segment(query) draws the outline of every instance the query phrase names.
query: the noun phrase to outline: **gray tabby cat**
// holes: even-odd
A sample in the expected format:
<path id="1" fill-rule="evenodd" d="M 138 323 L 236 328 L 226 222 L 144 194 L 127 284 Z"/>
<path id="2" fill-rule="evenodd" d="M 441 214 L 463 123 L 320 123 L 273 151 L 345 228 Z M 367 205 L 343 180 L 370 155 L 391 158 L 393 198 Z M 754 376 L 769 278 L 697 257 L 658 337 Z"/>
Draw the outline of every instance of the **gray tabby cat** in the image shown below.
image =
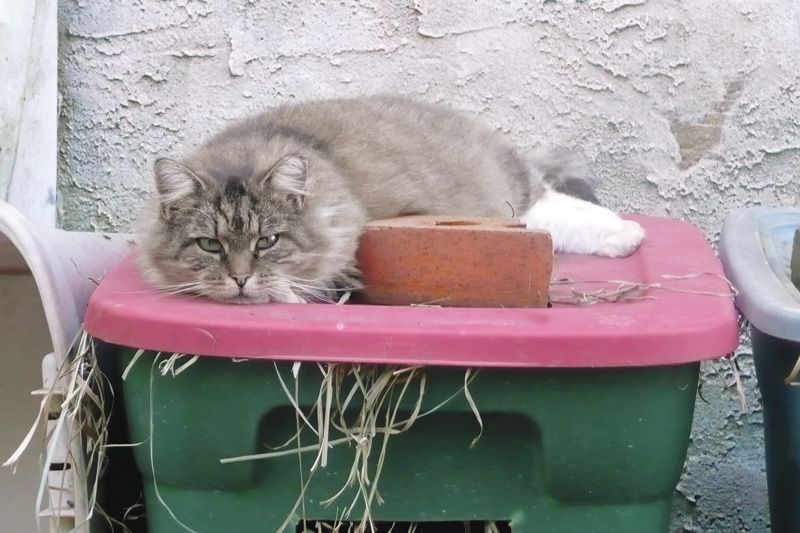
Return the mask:
<path id="1" fill-rule="evenodd" d="M 417 214 L 449 214 L 507 217 L 517 213 L 528 226 L 550 230 L 557 251 L 618 257 L 632 253 L 644 238 L 642 227 L 594 204 L 557 191 L 569 187 L 592 200 L 591 190 L 574 161 L 552 152 L 530 162 L 522 158 L 506 139 L 475 120 L 445 108 L 397 97 L 366 97 L 286 105 L 228 127 L 181 161 L 159 158 L 154 166 L 157 192 L 142 216 L 138 264 L 145 279 L 167 292 L 194 293 L 231 303 L 332 301 L 338 290 L 360 287 L 355 255 L 363 225 L 370 220 Z"/>

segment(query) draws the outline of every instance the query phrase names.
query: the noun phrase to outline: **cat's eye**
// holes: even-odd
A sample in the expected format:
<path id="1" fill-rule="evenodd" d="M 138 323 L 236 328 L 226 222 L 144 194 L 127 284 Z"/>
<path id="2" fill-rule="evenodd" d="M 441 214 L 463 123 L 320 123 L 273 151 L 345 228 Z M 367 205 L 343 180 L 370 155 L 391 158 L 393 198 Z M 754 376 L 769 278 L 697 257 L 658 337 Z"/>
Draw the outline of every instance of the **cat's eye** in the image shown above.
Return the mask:
<path id="1" fill-rule="evenodd" d="M 257 250 L 266 250 L 273 247 L 277 243 L 279 239 L 279 234 L 274 234 L 268 236 L 262 237 L 257 241 L 255 246 Z"/>
<path id="2" fill-rule="evenodd" d="M 222 245 L 219 240 L 204 237 L 196 238 L 197 245 L 203 250 L 210 253 L 221 253 L 223 249 Z"/>

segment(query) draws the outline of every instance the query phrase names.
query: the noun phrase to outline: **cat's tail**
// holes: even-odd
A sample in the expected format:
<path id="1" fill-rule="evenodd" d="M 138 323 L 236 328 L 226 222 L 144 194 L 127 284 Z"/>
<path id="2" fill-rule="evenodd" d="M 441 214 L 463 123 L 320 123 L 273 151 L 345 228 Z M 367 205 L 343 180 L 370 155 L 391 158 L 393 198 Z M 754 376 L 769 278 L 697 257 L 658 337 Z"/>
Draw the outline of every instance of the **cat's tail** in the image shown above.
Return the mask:
<path id="1" fill-rule="evenodd" d="M 558 147 L 537 148 L 529 154 L 528 161 L 533 170 L 538 171 L 543 181 L 554 190 L 599 205 L 600 203 L 595 193 L 596 188 L 599 184 L 599 179 L 590 172 L 588 161 L 581 155 L 574 151 Z"/>

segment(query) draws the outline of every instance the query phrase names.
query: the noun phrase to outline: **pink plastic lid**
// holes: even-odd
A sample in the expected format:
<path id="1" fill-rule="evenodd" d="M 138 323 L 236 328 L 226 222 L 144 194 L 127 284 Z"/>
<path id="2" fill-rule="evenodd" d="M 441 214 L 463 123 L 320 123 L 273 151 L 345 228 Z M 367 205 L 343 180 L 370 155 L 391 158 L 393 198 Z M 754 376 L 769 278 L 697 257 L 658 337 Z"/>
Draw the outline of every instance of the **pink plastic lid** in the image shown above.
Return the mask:
<path id="1" fill-rule="evenodd" d="M 282 360 L 488 367 L 630 367 L 687 363 L 721 356 L 734 350 L 738 344 L 737 320 L 732 297 L 716 256 L 702 234 L 690 224 L 663 218 L 633 217 L 647 229 L 647 239 L 639 251 L 624 260 L 559 254 L 554 265 L 554 278 L 570 278 L 577 281 L 614 280 L 660 284 L 667 289 L 648 289 L 642 294 L 650 299 L 579 306 L 557 303 L 551 309 L 451 308 L 315 304 L 292 304 L 232 305 L 215 303 L 202 298 L 159 294 L 142 282 L 130 256 L 107 275 L 89 301 L 85 327 L 92 336 L 116 344 L 159 351 L 218 356 Z M 618 283 L 576 284 L 580 290 L 617 289 Z M 554 285 L 551 297 L 571 294 L 568 285 Z"/>

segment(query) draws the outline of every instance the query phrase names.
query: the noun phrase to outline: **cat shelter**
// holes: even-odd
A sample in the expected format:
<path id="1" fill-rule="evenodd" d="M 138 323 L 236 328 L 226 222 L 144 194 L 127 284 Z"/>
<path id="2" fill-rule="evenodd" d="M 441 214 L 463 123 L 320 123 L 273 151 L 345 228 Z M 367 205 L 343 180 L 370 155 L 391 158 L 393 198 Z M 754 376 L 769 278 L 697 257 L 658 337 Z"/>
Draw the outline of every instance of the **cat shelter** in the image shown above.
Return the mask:
<path id="1" fill-rule="evenodd" d="M 769 208 L 763 207 L 736 211 L 727 218 L 722 229 L 720 245 L 720 255 L 728 276 L 740 290 L 736 300 L 737 306 L 749 322 L 756 371 L 764 412 L 765 449 L 771 528 L 776 533 L 800 531 L 800 385 L 800 266 L 800 208 Z"/>
<path id="2" fill-rule="evenodd" d="M 701 361 L 730 353 L 739 342 L 731 289 L 714 254 L 701 233 L 686 223 L 653 217 L 637 217 L 649 234 L 640 251 L 625 259 L 560 255 L 555 260 L 550 308 L 444 308 L 427 306 L 306 304 L 224 305 L 189 296 L 165 296 L 143 285 L 129 256 L 109 272 L 91 296 L 85 320 L 86 331 L 113 351 L 137 470 L 141 474 L 148 531 L 288 531 L 363 524 L 412 524 L 434 532 L 437 524 L 479 522 L 512 532 L 667 532 L 672 498 L 686 456 Z"/>

